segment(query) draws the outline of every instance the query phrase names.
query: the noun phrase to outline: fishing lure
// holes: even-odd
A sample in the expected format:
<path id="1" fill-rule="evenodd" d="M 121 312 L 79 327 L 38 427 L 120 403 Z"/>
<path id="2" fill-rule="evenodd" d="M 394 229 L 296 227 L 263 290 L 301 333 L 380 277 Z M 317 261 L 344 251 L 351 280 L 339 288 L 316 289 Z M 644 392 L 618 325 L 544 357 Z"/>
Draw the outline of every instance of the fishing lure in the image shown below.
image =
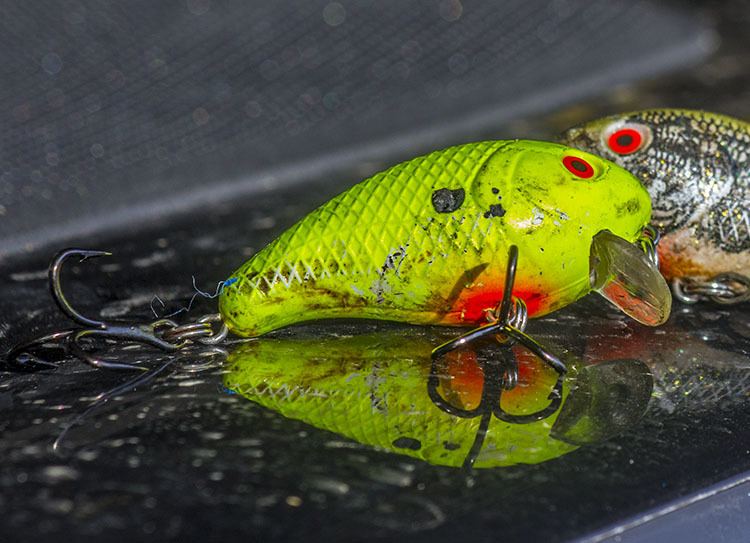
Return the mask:
<path id="1" fill-rule="evenodd" d="M 486 312 L 501 300 L 509 246 L 516 245 L 522 255 L 513 295 L 525 303 L 530 317 L 543 315 L 569 304 L 592 290 L 590 254 L 594 242 L 600 259 L 623 257 L 630 264 L 642 263 L 632 296 L 608 298 L 637 320 L 653 325 L 663 323 L 669 313 L 669 302 L 638 252 L 625 256 L 620 241 L 636 242 L 650 217 L 649 197 L 631 174 L 593 155 L 550 143 L 517 140 L 480 142 L 453 147 L 399 164 L 364 181 L 318 208 L 245 263 L 225 284 L 219 299 L 220 312 L 231 331 L 241 336 L 256 336 L 302 320 L 345 317 L 386 319 L 420 324 L 475 325 L 484 322 Z M 613 275 L 621 275 L 610 260 L 597 281 L 608 284 Z"/>
<path id="2" fill-rule="evenodd" d="M 101 252 L 69 250 L 57 256 L 49 271 L 54 298 L 64 313 L 89 330 L 68 333 L 76 355 L 97 366 L 110 367 L 105 360 L 95 359 L 80 346 L 84 337 L 117 337 L 168 349 L 189 340 L 219 342 L 230 330 L 241 337 L 255 337 L 288 325 L 316 319 L 339 318 L 371 318 L 422 324 L 474 326 L 491 321 L 490 325 L 450 345 L 447 350 L 485 333 L 522 331 L 527 318 L 542 315 L 568 305 L 594 289 L 641 323 L 658 326 L 668 318 L 671 302 L 670 290 L 654 265 L 637 246 L 650 219 L 650 198 L 636 178 L 620 167 L 591 154 L 553 143 L 516 140 L 481 142 L 456 146 L 396 165 L 364 181 L 315 210 L 250 259 L 222 285 L 219 301 L 220 315 L 208 316 L 205 321 L 182 326 L 163 320 L 139 327 L 115 326 L 77 314 L 61 293 L 59 275 L 63 260 L 72 256 L 100 256 Z M 40 343 L 40 339 L 15 349 L 14 356 Z"/>
<path id="3" fill-rule="evenodd" d="M 721 303 L 731 303 L 750 299 L 750 124 L 727 116 L 700 111 L 672 109 L 654 109 L 616 115 L 593 121 L 568 130 L 561 138 L 566 144 L 596 154 L 613 161 L 632 172 L 644 183 L 652 198 L 654 224 L 663 233 L 658 248 L 662 272 L 672 282 L 675 293 L 682 301 L 691 302 L 707 297 Z"/>

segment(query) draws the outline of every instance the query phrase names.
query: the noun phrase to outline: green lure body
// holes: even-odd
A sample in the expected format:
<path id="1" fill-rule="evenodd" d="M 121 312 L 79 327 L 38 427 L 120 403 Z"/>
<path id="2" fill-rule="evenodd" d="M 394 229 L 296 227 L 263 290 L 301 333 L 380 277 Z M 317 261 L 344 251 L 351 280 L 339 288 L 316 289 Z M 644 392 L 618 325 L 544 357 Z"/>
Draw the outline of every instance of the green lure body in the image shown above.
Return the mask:
<path id="1" fill-rule="evenodd" d="M 485 310 L 495 307 L 501 298 L 509 247 L 514 244 L 520 248 L 514 295 L 526 302 L 530 316 L 543 315 L 572 302 L 590 292 L 590 249 L 594 235 L 605 229 L 628 242 L 635 241 L 650 218 L 651 207 L 648 195 L 636 178 L 616 165 L 588 153 L 553 143 L 514 140 L 478 142 L 456 146 L 403 162 L 365 180 L 316 209 L 251 258 L 225 282 L 218 304 L 223 318 L 234 334 L 253 337 L 302 321 L 333 318 L 368 318 L 413 323 L 469 326 L 484 322 Z"/>

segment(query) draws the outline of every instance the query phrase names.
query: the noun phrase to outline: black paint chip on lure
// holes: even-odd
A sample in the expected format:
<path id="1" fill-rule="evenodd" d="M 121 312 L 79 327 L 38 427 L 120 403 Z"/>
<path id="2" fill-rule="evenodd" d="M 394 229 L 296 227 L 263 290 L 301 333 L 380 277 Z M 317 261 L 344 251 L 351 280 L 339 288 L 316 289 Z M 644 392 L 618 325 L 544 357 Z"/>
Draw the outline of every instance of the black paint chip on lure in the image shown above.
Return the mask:
<path id="1" fill-rule="evenodd" d="M 452 190 L 445 188 L 434 191 L 431 198 L 434 209 L 439 213 L 452 213 L 459 209 L 463 204 L 465 197 L 465 191 L 461 188 Z"/>
<path id="2" fill-rule="evenodd" d="M 410 450 L 417 451 L 421 449 L 422 445 L 420 441 L 416 439 L 408 437 L 399 437 L 392 442 L 392 445 L 397 448 L 409 449 Z"/>
<path id="3" fill-rule="evenodd" d="M 489 206 L 489 210 L 484 213 L 484 218 L 497 217 L 502 217 L 506 214 L 506 210 L 502 206 L 501 204 L 494 204 Z"/>

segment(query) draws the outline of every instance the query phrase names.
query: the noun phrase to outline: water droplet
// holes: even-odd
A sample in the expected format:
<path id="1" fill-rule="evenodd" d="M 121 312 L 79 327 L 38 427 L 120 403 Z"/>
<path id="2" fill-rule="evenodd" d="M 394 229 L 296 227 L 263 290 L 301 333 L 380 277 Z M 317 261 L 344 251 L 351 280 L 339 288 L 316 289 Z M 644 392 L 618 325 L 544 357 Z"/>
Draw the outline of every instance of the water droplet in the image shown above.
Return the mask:
<path id="1" fill-rule="evenodd" d="M 22 448 L 22 454 L 30 456 L 34 456 L 38 455 L 42 452 L 42 448 L 40 446 L 36 445 L 28 445 Z"/>
<path id="2" fill-rule="evenodd" d="M 189 12 L 194 15 L 202 15 L 206 13 L 210 10 L 210 0 L 187 0 L 186 5 Z"/>
<path id="3" fill-rule="evenodd" d="M 192 451 L 192 454 L 196 457 L 200 458 L 209 459 L 213 458 L 217 456 L 217 451 L 214 449 L 199 448 Z"/>
<path id="4" fill-rule="evenodd" d="M 342 24 L 346 18 L 346 11 L 343 5 L 337 2 L 331 2 L 324 7 L 323 12 L 323 21 L 330 26 L 337 26 Z"/>
<path id="5" fill-rule="evenodd" d="M 198 126 L 202 126 L 208 123 L 210 119 L 210 114 L 205 108 L 199 107 L 194 110 L 192 116 L 194 123 Z"/>
<path id="6" fill-rule="evenodd" d="M 244 105 L 244 110 L 246 115 L 251 118 L 258 118 L 262 113 L 262 107 L 259 102 L 255 101 L 249 101 Z"/>
<path id="7" fill-rule="evenodd" d="M 91 461 L 96 460 L 99 456 L 99 451 L 91 449 L 86 449 L 79 451 L 76 455 L 77 458 L 83 461 Z"/>
<path id="8" fill-rule="evenodd" d="M 66 481 L 70 481 L 78 479 L 80 475 L 78 471 L 71 467 L 63 465 L 51 465 L 53 466 L 48 466 L 43 470 L 42 475 L 46 480 L 47 482 L 52 484 Z"/>
<path id="9" fill-rule="evenodd" d="M 439 6 L 439 12 L 441 17 L 448 22 L 453 22 L 459 20 L 463 12 L 463 7 L 460 0 L 443 0 Z"/>
<path id="10" fill-rule="evenodd" d="M 375 467 L 369 470 L 369 477 L 375 481 L 399 487 L 407 487 L 411 485 L 413 481 L 412 475 L 393 469 L 381 466 L 379 467 Z"/>
<path id="11" fill-rule="evenodd" d="M 61 514 L 65 514 L 69 513 L 73 510 L 74 504 L 72 500 L 62 499 L 47 499 L 42 502 L 42 505 L 47 512 Z"/>
<path id="12" fill-rule="evenodd" d="M 302 505 L 303 501 L 299 496 L 291 495 L 290 495 L 285 500 L 288 505 L 292 507 L 298 507 Z"/>
<path id="13" fill-rule="evenodd" d="M 257 438 L 244 438 L 236 441 L 235 444 L 240 447 L 256 447 L 262 445 L 262 440 Z"/>
<path id="14" fill-rule="evenodd" d="M 178 386 L 181 387 L 191 387 L 199 385 L 205 382 L 204 380 L 200 379 L 191 379 L 189 380 L 184 380 L 180 382 L 179 382 Z"/>
<path id="15" fill-rule="evenodd" d="M 251 228 L 258 230 L 267 230 L 273 228 L 276 224 L 276 219 L 271 216 L 266 216 L 264 217 L 258 217 L 253 219 L 251 223 Z"/>
<path id="16" fill-rule="evenodd" d="M 94 143 L 96 144 L 91 145 L 90 150 L 91 154 L 96 158 L 101 158 L 104 154 L 104 149 L 102 145 L 98 143 Z"/>
<path id="17" fill-rule="evenodd" d="M 310 483 L 311 487 L 321 491 L 333 494 L 344 495 L 350 491 L 350 486 L 344 482 L 328 478 L 315 478 Z"/>
<path id="18" fill-rule="evenodd" d="M 41 66 L 44 71 L 50 75 L 55 75 L 59 73 L 63 67 L 63 63 L 61 57 L 57 54 L 53 52 L 45 54 L 41 61 Z"/>
<path id="19" fill-rule="evenodd" d="M 422 53 L 422 48 L 418 41 L 414 40 L 411 40 L 404 43 L 401 48 L 401 53 L 405 60 L 413 62 L 417 61 L 421 57 Z"/>
<path id="20" fill-rule="evenodd" d="M 256 505 L 259 507 L 269 507 L 276 504 L 278 501 L 278 496 L 273 494 L 269 495 L 263 496 L 256 500 Z"/>

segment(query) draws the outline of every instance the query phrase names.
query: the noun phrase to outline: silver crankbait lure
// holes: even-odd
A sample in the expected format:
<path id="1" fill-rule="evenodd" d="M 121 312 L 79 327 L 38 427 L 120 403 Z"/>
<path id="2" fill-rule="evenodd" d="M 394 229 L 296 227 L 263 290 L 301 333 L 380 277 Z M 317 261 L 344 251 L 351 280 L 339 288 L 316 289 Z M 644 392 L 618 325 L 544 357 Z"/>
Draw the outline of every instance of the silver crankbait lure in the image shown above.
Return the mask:
<path id="1" fill-rule="evenodd" d="M 708 298 L 720 303 L 733 303 L 750 299 L 750 124 L 727 116 L 700 111 L 672 109 L 652 109 L 610 116 L 569 129 L 561 137 L 566 144 L 607 158 L 626 168 L 643 182 L 651 195 L 653 210 L 652 223 L 664 234 L 658 247 L 662 273 L 671 280 L 676 296 L 687 303 Z"/>

